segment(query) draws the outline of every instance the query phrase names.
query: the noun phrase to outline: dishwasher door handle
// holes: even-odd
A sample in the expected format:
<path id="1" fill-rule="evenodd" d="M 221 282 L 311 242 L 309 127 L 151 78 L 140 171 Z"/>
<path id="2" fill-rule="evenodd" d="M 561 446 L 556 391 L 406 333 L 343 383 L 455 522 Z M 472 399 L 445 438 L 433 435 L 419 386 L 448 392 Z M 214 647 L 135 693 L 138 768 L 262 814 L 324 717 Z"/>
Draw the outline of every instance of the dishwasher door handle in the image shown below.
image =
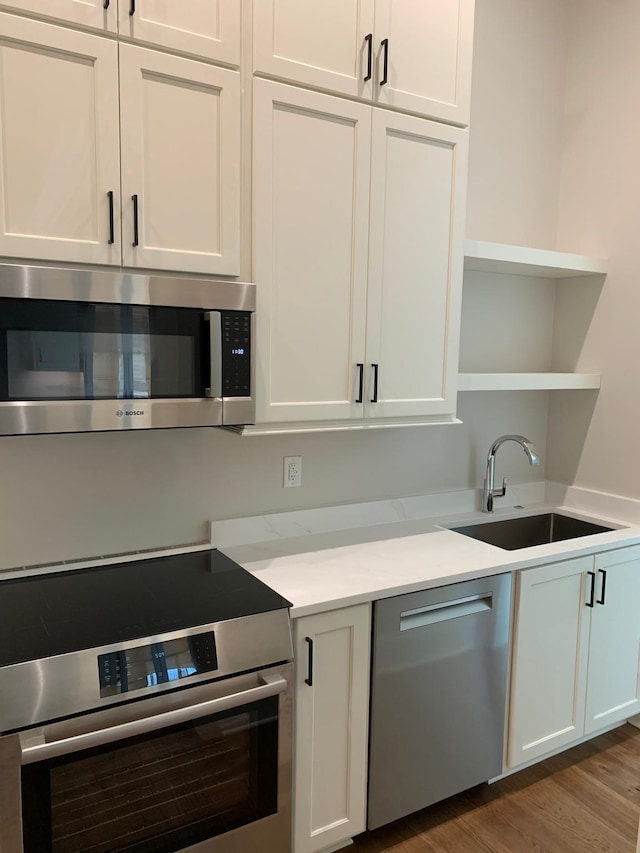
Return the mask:
<path id="1" fill-rule="evenodd" d="M 404 631 L 467 616 L 491 610 L 493 605 L 493 592 L 486 592 L 454 600 L 451 600 L 401 612 L 400 617 L 400 631 Z"/>

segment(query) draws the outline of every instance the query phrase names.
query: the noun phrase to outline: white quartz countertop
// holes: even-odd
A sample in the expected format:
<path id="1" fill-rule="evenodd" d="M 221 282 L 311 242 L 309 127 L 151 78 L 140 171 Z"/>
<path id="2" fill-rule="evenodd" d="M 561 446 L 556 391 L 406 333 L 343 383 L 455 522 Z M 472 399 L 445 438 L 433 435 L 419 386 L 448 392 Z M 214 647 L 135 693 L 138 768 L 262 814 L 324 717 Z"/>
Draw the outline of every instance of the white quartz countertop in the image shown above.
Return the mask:
<path id="1" fill-rule="evenodd" d="M 569 540 L 509 551 L 473 539 L 442 527 L 489 520 L 486 514 L 477 512 L 378 524 L 231 546 L 221 546 L 223 551 L 292 603 L 291 616 L 298 617 L 383 598 L 494 574 L 512 571 L 640 543 L 640 524 L 630 524 L 611 531 Z M 625 523 L 569 508 L 539 504 L 526 509 L 496 512 L 493 518 L 510 518 L 555 510 L 565 514 L 610 525 Z"/>

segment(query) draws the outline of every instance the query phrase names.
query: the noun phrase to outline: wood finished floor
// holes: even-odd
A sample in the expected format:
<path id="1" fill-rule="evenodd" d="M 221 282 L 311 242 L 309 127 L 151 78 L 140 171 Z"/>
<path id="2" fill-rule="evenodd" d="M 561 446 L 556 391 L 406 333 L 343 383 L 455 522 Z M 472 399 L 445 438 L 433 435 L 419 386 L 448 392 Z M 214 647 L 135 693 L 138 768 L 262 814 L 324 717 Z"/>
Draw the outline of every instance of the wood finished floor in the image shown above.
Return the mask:
<path id="1" fill-rule="evenodd" d="M 374 831 L 358 836 L 345 853 L 468 853 L 635 853 L 640 813 L 640 729 L 626 725 L 511 776 L 497 783 L 478 787 Z"/>

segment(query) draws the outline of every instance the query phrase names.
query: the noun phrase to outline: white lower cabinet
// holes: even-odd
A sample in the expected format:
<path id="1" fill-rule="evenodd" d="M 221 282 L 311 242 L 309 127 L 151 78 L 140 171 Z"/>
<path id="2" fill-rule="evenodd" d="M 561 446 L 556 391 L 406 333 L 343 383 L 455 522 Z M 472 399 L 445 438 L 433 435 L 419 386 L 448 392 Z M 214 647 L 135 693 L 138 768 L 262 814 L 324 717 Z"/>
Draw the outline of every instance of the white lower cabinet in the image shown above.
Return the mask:
<path id="1" fill-rule="evenodd" d="M 296 673 L 295 679 L 296 719 L 294 739 L 294 853 L 311 853 L 339 843 L 364 830 L 366 821 L 366 797 L 371 606 L 364 604 L 299 619 L 294 622 Z"/>
<path id="2" fill-rule="evenodd" d="M 572 743 L 585 735 L 625 720 L 640 711 L 640 547 L 634 546 L 595 556 L 590 556 L 519 572 L 517 584 L 507 766 L 514 767 Z"/>
<path id="3" fill-rule="evenodd" d="M 628 548 L 596 556 L 595 560 L 597 604 L 592 611 L 585 720 L 585 735 L 640 713 L 640 548 Z"/>

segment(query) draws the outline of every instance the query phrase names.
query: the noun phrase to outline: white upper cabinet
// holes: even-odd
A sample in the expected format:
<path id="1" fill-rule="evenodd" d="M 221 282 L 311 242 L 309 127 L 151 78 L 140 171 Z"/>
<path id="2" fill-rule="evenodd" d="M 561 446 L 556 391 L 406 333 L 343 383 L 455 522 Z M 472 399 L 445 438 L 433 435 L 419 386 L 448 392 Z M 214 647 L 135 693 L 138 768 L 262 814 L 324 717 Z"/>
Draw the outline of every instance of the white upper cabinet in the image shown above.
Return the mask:
<path id="1" fill-rule="evenodd" d="M 455 412 L 459 327 L 461 297 L 467 156 L 467 131 L 375 108 L 373 114 L 366 363 L 370 372 L 364 411 L 367 417 L 397 417 L 446 414 Z"/>
<path id="2" fill-rule="evenodd" d="M 469 122 L 474 0 L 313 0 L 259 0 L 254 6 L 254 71 L 316 88 L 364 99 L 370 99 L 393 108 L 464 126 Z"/>
<path id="3" fill-rule="evenodd" d="M 42 260 L 119 265 L 209 274 L 239 276 L 240 132 L 240 72 L 155 51 L 20 16 L 0 13 L 0 117 L 3 132 L 0 141 L 0 255 Z"/>
<path id="4" fill-rule="evenodd" d="M 119 127 L 117 80 L 117 44 L 112 40 L 13 15 L 0 14 L 0 123 L 2 127 L 0 142 L 0 255 L 28 258 L 108 264 L 120 262 L 119 211 L 120 201 Z M 114 205 L 113 232 L 110 227 L 110 205 Z"/>
<path id="5" fill-rule="evenodd" d="M 119 0 L 119 28 L 120 36 L 190 54 L 228 64 L 240 65 L 241 0 L 170 0 Z"/>
<path id="6" fill-rule="evenodd" d="M 238 72 L 126 44 L 120 44 L 121 97 L 123 265 L 234 276 L 239 275 L 240 128 L 240 81 Z"/>
<path id="7" fill-rule="evenodd" d="M 40 16 L 103 31 L 116 33 L 118 28 L 118 0 L 13 0 L 13 2 L 0 2 L 0 9 L 6 9 Z"/>
<path id="8" fill-rule="evenodd" d="M 470 111 L 470 92 L 473 37 L 474 0 L 376 0 L 375 32 L 381 40 L 376 46 L 376 99 L 380 104 L 462 125 L 468 124 Z"/>
<path id="9" fill-rule="evenodd" d="M 374 0 L 258 0 L 254 5 L 254 71 L 355 97 L 371 98 L 373 91 L 373 46 Z M 371 54 L 371 69 L 369 73 L 369 58 Z"/>
<path id="10" fill-rule="evenodd" d="M 257 311 L 261 340 L 258 362 L 258 422 L 298 422 L 450 416 L 455 410 L 467 147 L 467 131 L 258 78 L 254 87 L 254 273 L 261 295 Z"/>
<path id="11" fill-rule="evenodd" d="M 355 402 L 357 395 L 356 361 L 364 365 L 369 199 L 371 108 L 365 105 L 263 80 L 254 81 L 254 275 L 259 287 L 258 318 L 260 341 L 257 370 L 258 388 L 258 421 L 304 421 L 348 418 L 361 415 L 362 406 Z"/>

